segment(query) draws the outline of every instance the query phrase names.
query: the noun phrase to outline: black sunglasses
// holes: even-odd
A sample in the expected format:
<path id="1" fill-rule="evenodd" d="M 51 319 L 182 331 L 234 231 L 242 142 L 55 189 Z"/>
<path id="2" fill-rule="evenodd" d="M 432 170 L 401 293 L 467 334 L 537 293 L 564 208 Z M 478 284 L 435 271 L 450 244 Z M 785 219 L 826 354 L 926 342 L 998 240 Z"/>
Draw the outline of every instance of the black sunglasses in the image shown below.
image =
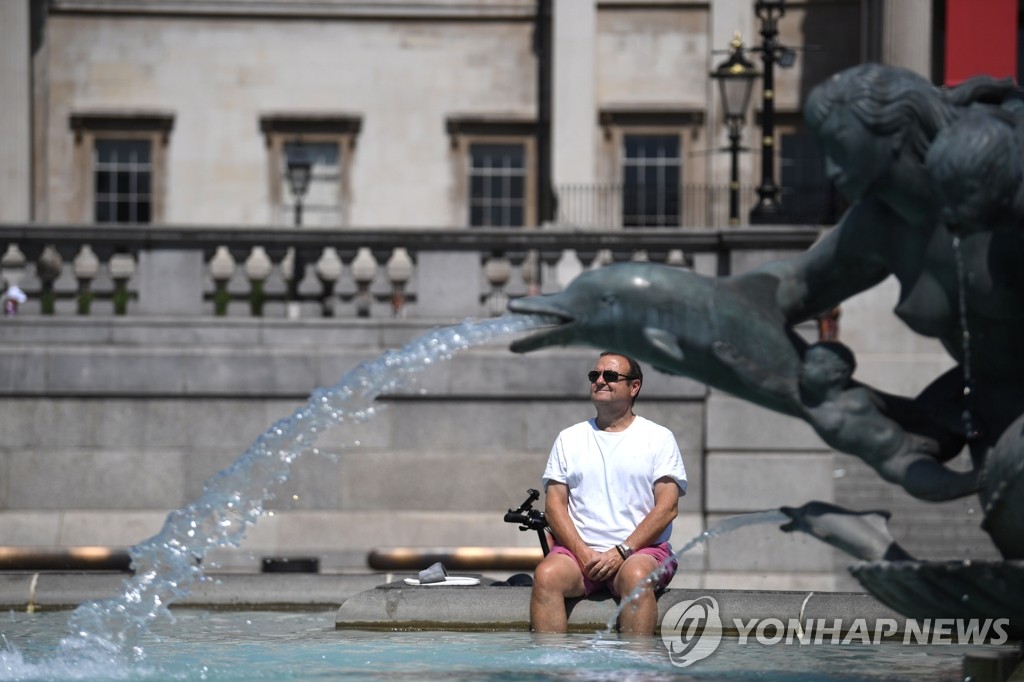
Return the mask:
<path id="1" fill-rule="evenodd" d="M 633 379 L 629 375 L 621 374 L 611 370 L 604 370 L 602 373 L 595 370 L 589 372 L 587 376 L 591 383 L 597 382 L 598 378 L 602 378 L 607 383 L 615 383 L 621 380 L 629 380 Z"/>

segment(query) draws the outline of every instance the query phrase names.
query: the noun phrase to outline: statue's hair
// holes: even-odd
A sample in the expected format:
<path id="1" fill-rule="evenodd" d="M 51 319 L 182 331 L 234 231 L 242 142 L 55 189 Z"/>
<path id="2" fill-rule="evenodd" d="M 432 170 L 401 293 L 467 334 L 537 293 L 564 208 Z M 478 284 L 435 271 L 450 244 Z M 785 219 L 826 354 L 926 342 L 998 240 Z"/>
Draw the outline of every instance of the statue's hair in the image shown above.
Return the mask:
<path id="1" fill-rule="evenodd" d="M 855 356 L 853 352 L 849 347 L 842 343 L 837 341 L 819 341 L 808 348 L 822 348 L 827 350 L 848 366 L 848 370 L 851 376 L 856 368 L 857 364 Z"/>
<path id="2" fill-rule="evenodd" d="M 1012 78 L 1006 78 L 998 79 L 990 76 L 980 75 L 969 79 L 947 91 L 947 96 L 951 103 L 957 106 L 968 106 L 975 103 L 981 103 L 1001 105 L 1020 97 L 1021 93 Z"/>
<path id="3" fill-rule="evenodd" d="M 838 107 L 845 107 L 872 132 L 887 135 L 901 132 L 906 135 L 905 144 L 920 160 L 924 160 L 930 143 L 940 131 L 954 121 L 967 105 L 977 102 L 1000 105 L 1017 92 L 1011 79 L 1000 80 L 987 77 L 973 78 L 950 90 L 940 89 L 915 72 L 897 67 L 868 63 L 849 68 L 836 74 L 812 91 L 805 106 L 805 116 L 809 126 L 819 132 L 827 117 Z"/>
<path id="4" fill-rule="evenodd" d="M 994 194 L 1001 197 L 1005 204 L 1011 204 L 1022 190 L 1024 179 L 1024 161 L 1021 156 L 1024 145 L 1024 119 L 1011 109 L 973 107 L 936 137 L 928 152 L 925 165 L 939 195 L 953 201 L 964 199 L 964 191 L 974 192 L 983 185 L 991 187 Z"/>

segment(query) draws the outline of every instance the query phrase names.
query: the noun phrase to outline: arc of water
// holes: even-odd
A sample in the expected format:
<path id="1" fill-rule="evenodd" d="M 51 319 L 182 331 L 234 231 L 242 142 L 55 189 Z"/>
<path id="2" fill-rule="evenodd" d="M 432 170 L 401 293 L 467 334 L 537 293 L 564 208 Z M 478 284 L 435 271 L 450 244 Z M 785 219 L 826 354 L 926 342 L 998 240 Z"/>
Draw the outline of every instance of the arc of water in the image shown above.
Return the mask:
<path id="1" fill-rule="evenodd" d="M 59 654 L 94 659 L 121 660 L 130 655 L 141 659 L 140 638 L 159 615 L 169 616 L 168 606 L 188 594 L 192 586 L 204 577 L 200 561 L 213 548 L 239 545 L 250 527 L 262 516 L 265 504 L 274 498 L 273 487 L 288 480 L 294 460 L 312 449 L 317 437 L 331 425 L 362 422 L 373 416 L 373 402 L 379 395 L 408 387 L 414 374 L 463 350 L 551 323 L 543 316 L 509 315 L 481 322 L 471 321 L 423 334 L 398 351 L 389 351 L 348 371 L 334 387 L 315 391 L 306 405 L 268 429 L 231 465 L 208 480 L 198 500 L 168 515 L 161 532 L 130 549 L 135 576 L 125 581 L 119 597 L 86 603 L 75 609 L 68 622 L 69 634 L 61 641 Z"/>

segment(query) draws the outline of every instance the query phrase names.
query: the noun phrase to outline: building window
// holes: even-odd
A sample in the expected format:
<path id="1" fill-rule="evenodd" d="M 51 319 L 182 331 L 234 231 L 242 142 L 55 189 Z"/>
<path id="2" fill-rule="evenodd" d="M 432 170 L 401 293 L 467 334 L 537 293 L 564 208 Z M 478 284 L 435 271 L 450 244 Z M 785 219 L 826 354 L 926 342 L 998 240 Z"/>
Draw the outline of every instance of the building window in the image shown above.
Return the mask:
<path id="1" fill-rule="evenodd" d="M 357 114 L 337 113 L 333 114 L 266 114 L 261 117 L 260 124 L 268 149 L 271 214 L 273 225 L 293 225 L 296 215 L 296 200 L 289 185 L 286 172 L 289 158 L 302 154 L 311 162 L 311 175 L 308 189 L 302 199 L 302 225 L 328 228 L 349 225 L 349 207 L 351 203 L 349 184 L 357 137 L 361 129 L 361 116 Z"/>
<path id="2" fill-rule="evenodd" d="M 150 140 L 128 139 L 96 139 L 93 157 L 94 221 L 98 223 L 149 223 L 152 219 L 152 146 Z"/>
<path id="3" fill-rule="evenodd" d="M 132 223 L 139 224 L 158 223 L 163 220 L 163 204 L 166 150 L 173 123 L 173 116 L 165 113 L 76 113 L 71 116 L 70 125 L 75 137 L 75 159 L 76 175 L 81 202 L 75 209 L 78 220 L 100 223 Z"/>
<path id="4" fill-rule="evenodd" d="M 474 143 L 469 146 L 469 226 L 474 227 L 521 227 L 525 224 L 526 208 L 526 187 L 527 177 L 525 145 L 512 143 Z"/>
<path id="5" fill-rule="evenodd" d="M 651 135 L 625 134 L 623 138 L 623 165 L 622 169 L 623 203 L 623 227 L 678 226 L 680 214 L 681 164 L 679 135 Z"/>
<path id="6" fill-rule="evenodd" d="M 450 137 L 452 178 L 451 215 L 456 224 L 482 228 L 517 228 L 535 225 L 536 217 L 536 122 L 532 119 L 480 114 L 450 115 L 445 124 Z"/>
<path id="7" fill-rule="evenodd" d="M 704 148 L 704 111 L 681 107 L 636 108 L 632 105 L 605 104 L 598 113 L 598 123 L 603 134 L 597 169 L 598 185 L 592 188 L 559 187 L 560 215 L 578 225 L 598 225 L 630 228 L 696 226 L 706 225 L 707 207 L 701 192 L 695 190 L 706 181 L 706 164 L 694 159 L 693 150 Z M 575 215 L 562 210 L 563 206 L 573 210 Z"/>

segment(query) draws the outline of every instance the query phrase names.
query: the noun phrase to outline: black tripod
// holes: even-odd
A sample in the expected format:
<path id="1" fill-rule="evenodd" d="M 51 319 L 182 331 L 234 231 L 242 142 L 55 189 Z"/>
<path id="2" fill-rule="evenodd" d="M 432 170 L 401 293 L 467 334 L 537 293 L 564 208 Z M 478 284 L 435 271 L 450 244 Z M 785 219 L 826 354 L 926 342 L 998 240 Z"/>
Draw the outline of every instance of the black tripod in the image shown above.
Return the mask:
<path id="1" fill-rule="evenodd" d="M 528 489 L 528 498 L 516 509 L 509 509 L 504 517 L 504 521 L 508 523 L 520 524 L 520 531 L 526 531 L 533 530 L 537 532 L 544 557 L 550 552 L 546 533 L 547 527 L 544 512 L 533 508 L 533 503 L 537 501 L 540 495 L 536 489 Z"/>

